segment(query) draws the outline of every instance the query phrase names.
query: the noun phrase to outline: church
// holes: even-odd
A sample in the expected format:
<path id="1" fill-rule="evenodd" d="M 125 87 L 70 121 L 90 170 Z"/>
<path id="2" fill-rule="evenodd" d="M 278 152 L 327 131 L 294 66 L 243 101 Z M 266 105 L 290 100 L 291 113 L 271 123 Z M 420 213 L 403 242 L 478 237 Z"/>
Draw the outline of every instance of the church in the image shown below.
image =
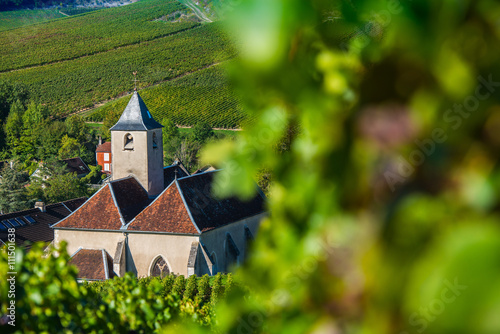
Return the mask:
<path id="1" fill-rule="evenodd" d="M 163 167 L 162 125 L 155 121 L 139 94 L 135 91 L 117 123 L 111 129 L 111 162 L 112 180 L 100 189 L 80 207 L 65 218 L 52 226 L 54 230 L 54 243 L 67 242 L 68 253 L 72 254 L 71 263 L 79 267 L 79 280 L 103 280 L 131 272 L 139 277 L 162 276 L 171 273 L 188 276 L 193 274 L 200 275 L 229 271 L 232 266 L 244 260 L 248 251 L 248 245 L 257 233 L 260 222 L 265 215 L 265 197 L 256 184 L 257 194 L 247 202 L 234 197 L 219 199 L 211 192 L 219 170 L 200 171 L 191 175 L 178 160 L 171 166 Z"/>

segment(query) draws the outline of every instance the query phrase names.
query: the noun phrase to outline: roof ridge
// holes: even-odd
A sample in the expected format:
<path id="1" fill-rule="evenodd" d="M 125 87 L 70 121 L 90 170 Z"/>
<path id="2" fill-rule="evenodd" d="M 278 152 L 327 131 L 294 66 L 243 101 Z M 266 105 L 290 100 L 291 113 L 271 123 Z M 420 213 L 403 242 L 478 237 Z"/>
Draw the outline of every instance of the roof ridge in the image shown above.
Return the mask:
<path id="1" fill-rule="evenodd" d="M 126 176 L 122 178 L 114 180 L 109 181 L 109 184 L 114 183 L 125 180 L 131 178 L 136 178 L 132 175 L 127 175 L 129 176 Z"/>
<path id="2" fill-rule="evenodd" d="M 124 216 L 123 216 L 120 208 L 117 202 L 113 187 L 111 182 L 109 183 L 111 195 L 116 208 L 117 208 L 119 216 L 120 216 L 120 220 L 123 226 L 125 225 L 125 221 Z"/>
<path id="3" fill-rule="evenodd" d="M 61 203 L 70 213 L 74 212 L 68 208 L 65 204 L 66 203 L 62 202 Z"/>
<path id="4" fill-rule="evenodd" d="M 135 90 L 134 93 L 135 94 L 137 95 L 139 106 L 140 107 L 141 102 L 142 99 L 139 94 L 137 90 Z M 145 126 L 143 117 L 140 118 L 140 120 L 141 122 L 145 129 L 146 128 L 147 130 L 146 124 Z M 148 113 L 149 115 L 150 113 L 148 109 L 146 105 L 146 109 Z M 140 111 L 141 115 L 142 117 L 142 109 L 140 108 Z M 142 101 L 144 104 L 144 105 L 146 104 Z M 151 116 L 150 118 L 152 118 Z"/>
<path id="5" fill-rule="evenodd" d="M 192 223 L 198 232 L 199 233 L 201 234 L 201 231 L 195 221 L 193 217 L 190 209 L 187 204 L 183 194 L 182 190 L 179 185 L 177 181 L 179 180 L 177 179 L 174 180 L 174 181 L 177 187 L 177 189 L 180 195 L 189 217 L 190 217 Z"/>
<path id="6" fill-rule="evenodd" d="M 184 180 L 188 178 L 204 175 L 221 171 L 224 171 L 221 169 L 215 169 L 217 170 L 213 170 L 205 172 L 194 174 L 189 175 L 184 177 L 178 178 L 178 180 Z"/>
<path id="7" fill-rule="evenodd" d="M 0 214 L 0 217 L 9 215 L 13 215 L 17 214 L 16 215 L 21 213 L 24 212 L 32 211 L 37 212 L 42 212 L 37 208 L 32 208 L 28 209 L 19 211 L 13 212 L 2 214 Z M 34 211 L 35 209 L 36 211 Z"/>
<path id="8" fill-rule="evenodd" d="M 155 199 L 138 214 L 129 222 L 120 229 L 128 230 L 128 226 L 133 222 L 135 221 L 138 216 L 148 208 L 154 204 L 170 187 L 174 182 L 175 181 L 172 181 L 169 186 L 166 187 Z"/>
<path id="9" fill-rule="evenodd" d="M 84 248 L 80 246 L 70 257 L 70 258 L 74 257 L 77 253 L 83 249 Z"/>
<path id="10" fill-rule="evenodd" d="M 103 249 L 101 249 L 103 258 L 103 262 L 105 273 L 105 279 L 108 279 L 109 277 L 108 265 L 107 260 L 106 251 Z"/>

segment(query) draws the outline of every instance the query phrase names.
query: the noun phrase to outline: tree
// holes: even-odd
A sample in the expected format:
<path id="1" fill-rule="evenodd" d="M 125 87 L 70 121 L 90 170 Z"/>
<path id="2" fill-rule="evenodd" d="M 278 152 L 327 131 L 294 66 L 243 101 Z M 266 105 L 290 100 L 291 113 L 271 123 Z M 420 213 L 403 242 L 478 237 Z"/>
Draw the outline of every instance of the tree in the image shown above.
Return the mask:
<path id="1" fill-rule="evenodd" d="M 41 105 L 31 101 L 23 115 L 23 125 L 27 128 L 33 129 L 40 125 L 43 121 L 49 117 L 49 111 L 46 106 Z"/>
<path id="2" fill-rule="evenodd" d="M 40 104 L 30 102 L 26 110 L 22 116 L 22 131 L 20 137 L 18 146 L 16 150 L 20 156 L 24 159 L 28 156 L 33 156 L 37 154 L 37 149 L 40 145 L 40 135 L 44 132 L 43 125 L 50 123 L 48 109 Z"/>
<path id="3" fill-rule="evenodd" d="M 60 160 L 67 159 L 77 157 L 80 155 L 81 146 L 78 141 L 74 138 L 68 137 L 68 135 L 64 135 L 64 136 L 61 140 L 61 146 L 58 153 L 58 156 Z"/>
<path id="4" fill-rule="evenodd" d="M 213 136 L 214 134 L 213 130 L 208 123 L 204 122 L 198 122 L 193 126 L 192 133 L 193 139 L 198 142 L 202 143 L 206 142 L 209 138 Z"/>
<path id="5" fill-rule="evenodd" d="M 77 178 L 76 173 L 68 173 L 66 166 L 62 163 L 53 159 L 51 159 L 43 164 L 40 168 L 40 173 L 38 177 L 32 177 L 31 184 L 27 187 L 28 193 L 28 197 L 34 199 L 41 199 L 48 203 L 55 203 L 89 195 L 90 192 L 86 183 L 84 180 Z"/>
<path id="6" fill-rule="evenodd" d="M 4 214 L 6 213 L 18 211 L 31 207 L 30 203 L 27 199 L 25 186 L 28 180 L 28 175 L 19 169 L 19 164 L 15 162 L 12 167 L 7 163 L 0 172 L 0 213 Z"/>
<path id="7" fill-rule="evenodd" d="M 77 142 L 82 143 L 91 142 L 93 138 L 93 131 L 88 124 L 84 121 L 82 117 L 76 116 L 72 116 L 67 118 L 65 122 L 67 134 L 71 137 L 77 140 Z"/>
<path id="8" fill-rule="evenodd" d="M 40 128 L 39 135 L 39 146 L 37 146 L 37 151 L 36 156 L 40 159 L 46 160 L 58 156 L 59 151 L 61 147 L 62 138 L 66 135 L 66 127 L 64 123 L 60 121 L 55 121 L 45 120 Z"/>
<path id="9" fill-rule="evenodd" d="M 11 106 L 10 111 L 5 124 L 5 129 L 6 141 L 9 148 L 10 148 L 11 154 L 16 155 L 20 154 L 20 149 L 19 145 L 22 132 L 23 125 L 23 121 L 24 107 L 20 100 L 16 100 Z"/>
<path id="10" fill-rule="evenodd" d="M 175 148 L 174 154 L 175 158 L 183 162 L 184 166 L 190 171 L 194 170 L 198 164 L 198 153 L 202 145 L 199 142 L 193 141 L 187 138 L 188 139 L 184 139 L 174 142 L 177 144 Z"/>
<path id="11" fill-rule="evenodd" d="M 12 104 L 18 101 L 25 107 L 27 103 L 29 98 L 29 94 L 27 89 L 24 85 L 16 83 L 14 84 L 4 81 L 0 81 L 0 122 L 6 119 L 10 111 Z"/>
<path id="12" fill-rule="evenodd" d="M 116 124 L 120 117 L 123 110 L 116 109 L 109 113 L 104 117 L 102 128 L 101 126 L 101 135 L 104 140 L 109 140 L 110 138 L 110 133 L 109 129 L 115 124 Z"/>
<path id="13" fill-rule="evenodd" d="M 179 135 L 179 130 L 177 126 L 176 126 L 174 122 L 167 118 L 162 119 L 162 124 L 164 127 L 162 131 L 163 141 L 164 146 L 172 139 L 178 137 Z"/>
<path id="14" fill-rule="evenodd" d="M 105 176 L 106 175 L 102 173 L 102 166 L 98 165 L 96 166 L 88 165 L 88 166 L 91 170 L 89 174 L 82 178 L 81 181 L 86 184 L 96 184 L 101 181 L 103 176 Z"/>

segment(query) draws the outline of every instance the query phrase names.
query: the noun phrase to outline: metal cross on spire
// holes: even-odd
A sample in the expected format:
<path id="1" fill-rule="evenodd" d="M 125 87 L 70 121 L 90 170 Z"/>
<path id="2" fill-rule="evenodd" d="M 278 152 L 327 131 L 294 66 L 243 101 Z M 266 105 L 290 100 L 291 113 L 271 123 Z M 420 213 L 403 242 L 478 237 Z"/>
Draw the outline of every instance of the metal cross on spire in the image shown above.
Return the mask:
<path id="1" fill-rule="evenodd" d="M 133 72 L 134 78 L 134 91 L 137 91 L 137 80 L 138 82 L 136 75 L 137 77 L 137 71 L 135 71 Z"/>

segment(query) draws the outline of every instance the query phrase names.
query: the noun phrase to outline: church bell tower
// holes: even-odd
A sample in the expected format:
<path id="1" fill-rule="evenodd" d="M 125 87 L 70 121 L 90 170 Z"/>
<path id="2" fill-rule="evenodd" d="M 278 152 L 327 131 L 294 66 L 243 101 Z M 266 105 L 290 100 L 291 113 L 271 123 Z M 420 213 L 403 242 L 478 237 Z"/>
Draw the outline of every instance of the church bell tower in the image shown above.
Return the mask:
<path id="1" fill-rule="evenodd" d="M 163 163 L 162 130 L 162 125 L 154 120 L 138 92 L 134 91 L 133 95 L 117 123 L 111 129 L 112 175 L 113 180 L 119 179 L 131 175 L 135 176 L 146 190 L 149 196 L 157 196 L 164 188 Z"/>

